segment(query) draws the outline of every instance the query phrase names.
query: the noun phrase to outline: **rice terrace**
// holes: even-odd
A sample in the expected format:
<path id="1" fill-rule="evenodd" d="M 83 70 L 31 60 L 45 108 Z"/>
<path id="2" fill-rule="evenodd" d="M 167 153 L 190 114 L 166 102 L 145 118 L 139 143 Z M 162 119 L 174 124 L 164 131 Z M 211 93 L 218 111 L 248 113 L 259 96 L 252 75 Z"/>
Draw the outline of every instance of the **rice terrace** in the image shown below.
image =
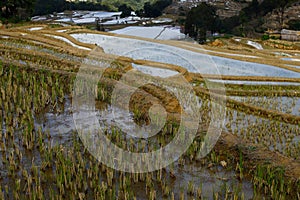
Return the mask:
<path id="1" fill-rule="evenodd" d="M 300 47 L 299 43 L 272 39 L 264 40 L 245 37 L 220 38 L 202 45 L 188 39 L 181 33 L 167 26 L 146 27 L 134 25 L 110 32 L 93 30 L 85 25 L 79 25 L 63 21 L 41 21 L 10 25 L 0 31 L 0 199 L 150 199 L 300 199 Z"/>

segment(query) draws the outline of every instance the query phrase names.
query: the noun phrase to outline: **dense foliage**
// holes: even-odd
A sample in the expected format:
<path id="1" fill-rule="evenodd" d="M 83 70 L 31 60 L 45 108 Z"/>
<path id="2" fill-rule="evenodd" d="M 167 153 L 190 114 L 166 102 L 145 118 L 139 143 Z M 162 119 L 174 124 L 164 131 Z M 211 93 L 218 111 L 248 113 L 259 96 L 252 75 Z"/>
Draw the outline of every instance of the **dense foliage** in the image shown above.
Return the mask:
<path id="1" fill-rule="evenodd" d="M 300 20 L 290 20 L 288 24 L 289 25 L 289 29 L 296 30 L 300 30 Z"/>
<path id="2" fill-rule="evenodd" d="M 172 3 L 172 0 L 144 0 L 132 1 L 128 0 L 122 1 L 117 0 L 111 1 L 105 1 L 99 0 L 95 3 L 91 2 L 69 2 L 65 0 L 1 0 L 0 5 L 0 17 L 6 19 L 17 19 L 14 21 L 20 20 L 29 19 L 30 16 L 37 15 L 42 15 L 51 14 L 55 12 L 61 12 L 67 10 L 99 10 L 114 11 L 118 10 L 123 12 L 122 17 L 130 16 L 132 10 L 139 10 L 138 12 L 140 16 L 151 17 L 157 17 L 161 15 L 163 10 Z"/>
<path id="3" fill-rule="evenodd" d="M 118 11 L 122 12 L 121 18 L 122 17 L 127 17 L 131 15 L 131 13 L 133 10 L 131 7 L 125 4 L 123 4 L 118 7 Z"/>
<path id="4" fill-rule="evenodd" d="M 14 20 L 25 19 L 29 17 L 33 11 L 33 7 L 35 2 L 35 0 L 1 0 L 0 3 L 0 18 L 3 19 L 7 20 L 10 19 Z"/>
<path id="5" fill-rule="evenodd" d="M 206 32 L 209 31 L 216 31 L 218 27 L 218 22 L 219 20 L 216 14 L 216 11 L 214 7 L 205 3 L 201 3 L 196 7 L 192 8 L 190 12 L 188 13 L 185 26 L 185 33 L 194 38 L 201 43 L 205 42 L 206 38 Z"/>
<path id="6" fill-rule="evenodd" d="M 265 15 L 271 12 L 274 12 L 274 14 L 277 14 L 279 22 L 282 28 L 283 24 L 284 10 L 293 3 L 298 0 L 265 0 L 260 3 L 256 0 L 253 0 L 251 4 L 247 7 L 242 10 L 238 16 L 234 16 L 230 18 L 223 20 L 222 25 L 222 30 L 225 32 L 229 32 L 242 35 L 246 34 L 250 32 L 264 32 L 260 27 L 264 23 L 262 19 Z"/>
<path id="7" fill-rule="evenodd" d="M 154 18 L 159 16 L 162 15 L 163 10 L 167 7 L 172 4 L 172 0 L 158 0 L 153 3 L 147 2 L 144 5 L 143 10 L 140 10 L 138 13 L 139 16 L 148 17 Z"/>
<path id="8" fill-rule="evenodd" d="M 240 14 L 236 16 L 231 17 L 220 20 L 216 14 L 215 8 L 211 6 L 204 3 L 199 4 L 198 6 L 193 8 L 188 12 L 185 25 L 185 33 L 196 39 L 198 41 L 203 43 L 206 39 L 206 32 L 210 31 L 214 32 L 215 31 L 223 33 L 232 33 L 236 35 L 240 35 L 244 36 L 259 32 L 263 33 L 262 24 L 265 22 L 262 20 L 265 15 L 271 12 L 277 15 L 281 27 L 283 27 L 284 13 L 285 9 L 298 0 L 265 0 L 261 3 L 257 0 L 253 0 L 248 6 L 241 10 Z M 300 30 L 300 25 L 299 21 L 294 21 L 289 22 L 289 26 L 291 29 Z"/>
<path id="9" fill-rule="evenodd" d="M 75 2 L 67 2 L 64 0 L 36 0 L 34 15 L 41 15 L 50 14 L 54 12 L 61 12 L 67 10 L 109 10 L 109 8 L 108 6 L 97 3 L 83 2 L 73 3 Z"/>
<path id="10" fill-rule="evenodd" d="M 113 9 L 118 9 L 120 5 L 125 4 L 129 7 L 130 7 L 134 10 L 138 10 L 142 9 L 145 3 L 148 2 L 152 3 L 156 1 L 157 0 L 102 0 L 101 3 L 110 7 Z"/>
<path id="11" fill-rule="evenodd" d="M 274 11 L 276 11 L 273 13 L 277 14 L 279 22 L 282 28 L 283 24 L 284 12 L 287 7 L 291 4 L 297 1 L 298 0 L 264 0 L 260 5 L 257 0 L 254 0 L 250 6 L 245 8 L 240 15 L 241 16 L 242 15 L 247 16 L 246 21 L 244 22 L 249 22 L 255 20 L 264 16 L 268 13 Z M 259 25 L 261 24 L 256 24 Z"/>

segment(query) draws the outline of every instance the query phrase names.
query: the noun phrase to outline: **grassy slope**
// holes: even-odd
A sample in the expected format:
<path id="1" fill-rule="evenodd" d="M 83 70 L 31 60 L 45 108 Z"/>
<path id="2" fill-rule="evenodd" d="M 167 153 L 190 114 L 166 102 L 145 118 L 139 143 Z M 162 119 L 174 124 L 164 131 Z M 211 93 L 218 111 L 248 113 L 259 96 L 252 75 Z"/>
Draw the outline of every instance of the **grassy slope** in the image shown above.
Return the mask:
<path id="1" fill-rule="evenodd" d="M 143 8 L 144 3 L 147 2 L 153 2 L 156 0 L 103 0 L 102 2 L 107 5 L 109 5 L 113 6 L 117 8 L 118 5 L 126 4 L 130 6 L 135 10 L 137 10 Z"/>

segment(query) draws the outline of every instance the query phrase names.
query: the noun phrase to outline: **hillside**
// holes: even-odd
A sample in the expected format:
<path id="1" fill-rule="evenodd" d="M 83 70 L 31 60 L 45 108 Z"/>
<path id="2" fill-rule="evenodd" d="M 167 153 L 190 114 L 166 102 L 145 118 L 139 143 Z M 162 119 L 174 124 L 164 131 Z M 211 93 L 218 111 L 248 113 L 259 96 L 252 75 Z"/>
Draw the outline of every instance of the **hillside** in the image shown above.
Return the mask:
<path id="1" fill-rule="evenodd" d="M 278 13 L 279 10 L 274 10 L 266 15 L 264 18 L 264 22 L 263 27 L 266 29 L 270 29 L 277 30 L 283 28 L 287 28 L 291 29 L 293 28 L 289 26 L 289 24 L 292 20 L 294 21 L 298 21 L 300 20 L 299 16 L 300 12 L 300 1 L 293 3 L 292 5 L 284 9 L 283 15 L 282 28 L 281 26 L 279 18 Z"/>
<path id="2" fill-rule="evenodd" d="M 120 5 L 122 4 L 126 4 L 131 7 L 134 9 L 132 10 L 138 10 L 143 8 L 144 3 L 148 2 L 152 2 L 151 3 L 155 1 L 156 0 L 102 0 L 102 3 L 106 5 L 112 6 L 112 7 L 116 8 Z"/>
<path id="3" fill-rule="evenodd" d="M 299 29 L 300 25 L 299 14 L 300 10 L 299 1 L 295 0 L 268 0 L 260 1 L 256 0 L 250 1 L 223 1 L 221 0 L 217 2 L 213 1 L 207 1 L 208 6 L 195 7 L 197 3 L 188 1 L 179 3 L 181 4 L 178 10 L 187 8 L 185 12 L 189 12 L 187 16 L 191 16 L 186 19 L 185 28 L 187 31 L 194 25 L 202 28 L 202 30 L 225 33 L 236 35 L 251 37 L 259 37 L 269 29 L 276 30 L 280 30 L 284 28 L 295 29 L 295 28 Z M 205 15 L 207 19 L 201 14 L 206 12 L 207 8 L 213 10 L 213 14 L 209 17 Z M 215 23 L 208 23 L 205 28 L 203 26 L 204 22 L 214 18 Z M 188 8 L 192 8 L 190 13 Z M 190 34 L 194 34 L 189 31 L 187 32 Z"/>

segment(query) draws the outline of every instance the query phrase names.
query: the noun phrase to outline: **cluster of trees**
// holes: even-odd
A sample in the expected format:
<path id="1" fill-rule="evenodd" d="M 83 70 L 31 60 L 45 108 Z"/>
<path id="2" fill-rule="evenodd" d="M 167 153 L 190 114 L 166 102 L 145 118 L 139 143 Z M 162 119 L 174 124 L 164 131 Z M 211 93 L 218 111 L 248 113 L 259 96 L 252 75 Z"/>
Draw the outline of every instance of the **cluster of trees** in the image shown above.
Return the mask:
<path id="1" fill-rule="evenodd" d="M 185 34 L 189 34 L 190 37 L 194 38 L 200 43 L 204 43 L 206 40 L 206 32 L 209 31 L 218 31 L 219 27 L 219 24 L 220 20 L 216 14 L 216 9 L 212 6 L 205 3 L 202 3 L 198 5 L 199 6 L 193 8 L 188 12 L 185 25 Z"/>
<path id="2" fill-rule="evenodd" d="M 188 12 L 185 24 L 185 33 L 189 35 L 194 38 L 202 44 L 206 39 L 206 32 L 208 31 L 224 33 L 232 33 L 238 35 L 242 35 L 249 34 L 253 32 L 261 32 L 265 31 L 260 28 L 263 23 L 262 18 L 268 13 L 274 11 L 277 13 L 278 19 L 282 27 L 283 23 L 284 12 L 287 7 L 298 0 L 265 0 L 260 3 L 256 0 L 253 0 L 248 6 L 241 11 L 239 15 L 228 18 L 222 20 L 216 15 L 216 11 L 214 7 L 209 5 L 205 3 L 201 3 L 196 7 L 193 8 Z M 300 21 L 292 21 L 290 27 L 291 28 L 300 28 Z"/>
<path id="3" fill-rule="evenodd" d="M 35 4 L 35 0 L 1 0 L 0 3 L 0 18 L 3 19 L 11 19 L 15 21 L 25 18 L 29 18 L 33 11 L 34 6 Z"/>
<path id="4" fill-rule="evenodd" d="M 107 5 L 111 7 L 115 10 L 119 8 L 120 5 L 124 4 L 136 11 L 142 9 L 144 5 L 146 2 L 150 2 L 152 3 L 157 0 L 101 0 L 101 3 L 105 5 Z"/>
<path id="5" fill-rule="evenodd" d="M 98 3 L 86 2 L 68 2 L 64 0 L 36 0 L 33 15 L 43 15 L 50 14 L 54 12 L 61 12 L 65 10 L 105 10 L 109 11 L 110 10 L 109 6 Z"/>
<path id="6" fill-rule="evenodd" d="M 123 4 L 118 7 L 118 11 L 122 12 L 121 18 L 122 16 L 122 18 L 125 17 L 130 16 L 132 11 L 133 11 L 132 7 L 131 7 L 126 4 Z"/>
<path id="7" fill-rule="evenodd" d="M 200 3 L 197 7 L 193 7 L 188 13 L 186 17 L 185 28 L 185 33 L 194 38 L 201 43 L 206 41 L 206 35 L 207 31 L 226 33 L 230 33 L 242 35 L 246 32 L 249 33 L 251 29 L 257 32 L 264 30 L 259 30 L 260 25 L 263 23 L 262 18 L 264 16 L 268 13 L 273 11 L 277 12 L 279 22 L 283 25 L 284 10 L 285 12 L 286 7 L 299 0 L 265 0 L 260 3 L 256 0 L 253 0 L 249 5 L 241 11 L 239 15 L 221 20 L 216 14 L 216 9 L 212 6 L 205 3 Z M 61 12 L 65 10 L 105 10 L 110 11 L 111 7 L 107 4 L 101 4 L 102 0 L 95 1 L 98 3 L 86 2 L 68 2 L 65 0 L 0 0 L 0 19 L 13 19 L 14 21 L 28 18 L 33 15 L 43 15 L 55 12 Z M 160 16 L 165 8 L 172 4 L 173 0 L 138 0 L 138 3 L 144 3 L 142 8 L 136 12 L 138 16 L 147 17 L 156 17 Z M 118 4 L 117 10 L 124 12 L 121 17 L 129 16 L 134 9 L 126 3 Z M 289 23 L 290 28 L 297 30 L 300 30 L 300 21 L 294 20 Z"/>
<path id="8" fill-rule="evenodd" d="M 288 23 L 289 28 L 293 30 L 300 30 L 300 20 L 290 20 Z"/>
<path id="9" fill-rule="evenodd" d="M 154 18 L 162 15 L 163 10 L 167 7 L 172 4 L 172 0 L 158 0 L 153 3 L 147 2 L 145 3 L 143 9 L 142 9 L 138 11 L 137 12 L 138 15 L 144 17 L 149 17 Z"/>
<path id="10" fill-rule="evenodd" d="M 69 2 L 65 0 L 0 0 L 0 19 L 15 19 L 15 21 L 20 20 L 29 19 L 30 16 L 37 15 L 43 15 L 50 14 L 54 12 L 61 12 L 65 10 L 101 10 L 112 11 L 113 8 L 115 8 L 115 5 L 111 5 L 101 0 L 96 1 L 96 3 L 88 2 Z M 161 15 L 163 10 L 172 3 L 172 0 L 140 0 L 136 1 L 133 1 L 137 4 L 144 3 L 143 8 L 138 10 L 137 13 L 139 16 L 148 17 L 157 17 Z M 130 15 L 133 10 L 131 4 L 125 3 L 121 3 L 123 4 L 118 4 L 116 8 L 123 13 L 121 17 L 125 17 Z"/>
<path id="11" fill-rule="evenodd" d="M 243 9 L 239 16 L 240 19 L 239 24 L 248 23 L 254 20 L 258 21 L 257 22 L 257 26 L 261 25 L 260 21 L 257 19 L 259 19 L 264 16 L 268 13 L 274 11 L 277 13 L 279 24 L 280 22 L 281 27 L 283 26 L 284 14 L 285 9 L 291 4 L 299 0 L 265 0 L 261 2 L 263 3 L 259 3 L 258 0 L 253 0 L 251 4 L 247 7 Z"/>
<path id="12" fill-rule="evenodd" d="M 0 19 L 5 20 L 16 21 L 29 19 L 33 15 L 41 15 L 50 14 L 54 12 L 61 12 L 65 10 L 109 10 L 109 6 L 97 3 L 87 2 L 68 2 L 65 0 L 0 0 Z"/>

